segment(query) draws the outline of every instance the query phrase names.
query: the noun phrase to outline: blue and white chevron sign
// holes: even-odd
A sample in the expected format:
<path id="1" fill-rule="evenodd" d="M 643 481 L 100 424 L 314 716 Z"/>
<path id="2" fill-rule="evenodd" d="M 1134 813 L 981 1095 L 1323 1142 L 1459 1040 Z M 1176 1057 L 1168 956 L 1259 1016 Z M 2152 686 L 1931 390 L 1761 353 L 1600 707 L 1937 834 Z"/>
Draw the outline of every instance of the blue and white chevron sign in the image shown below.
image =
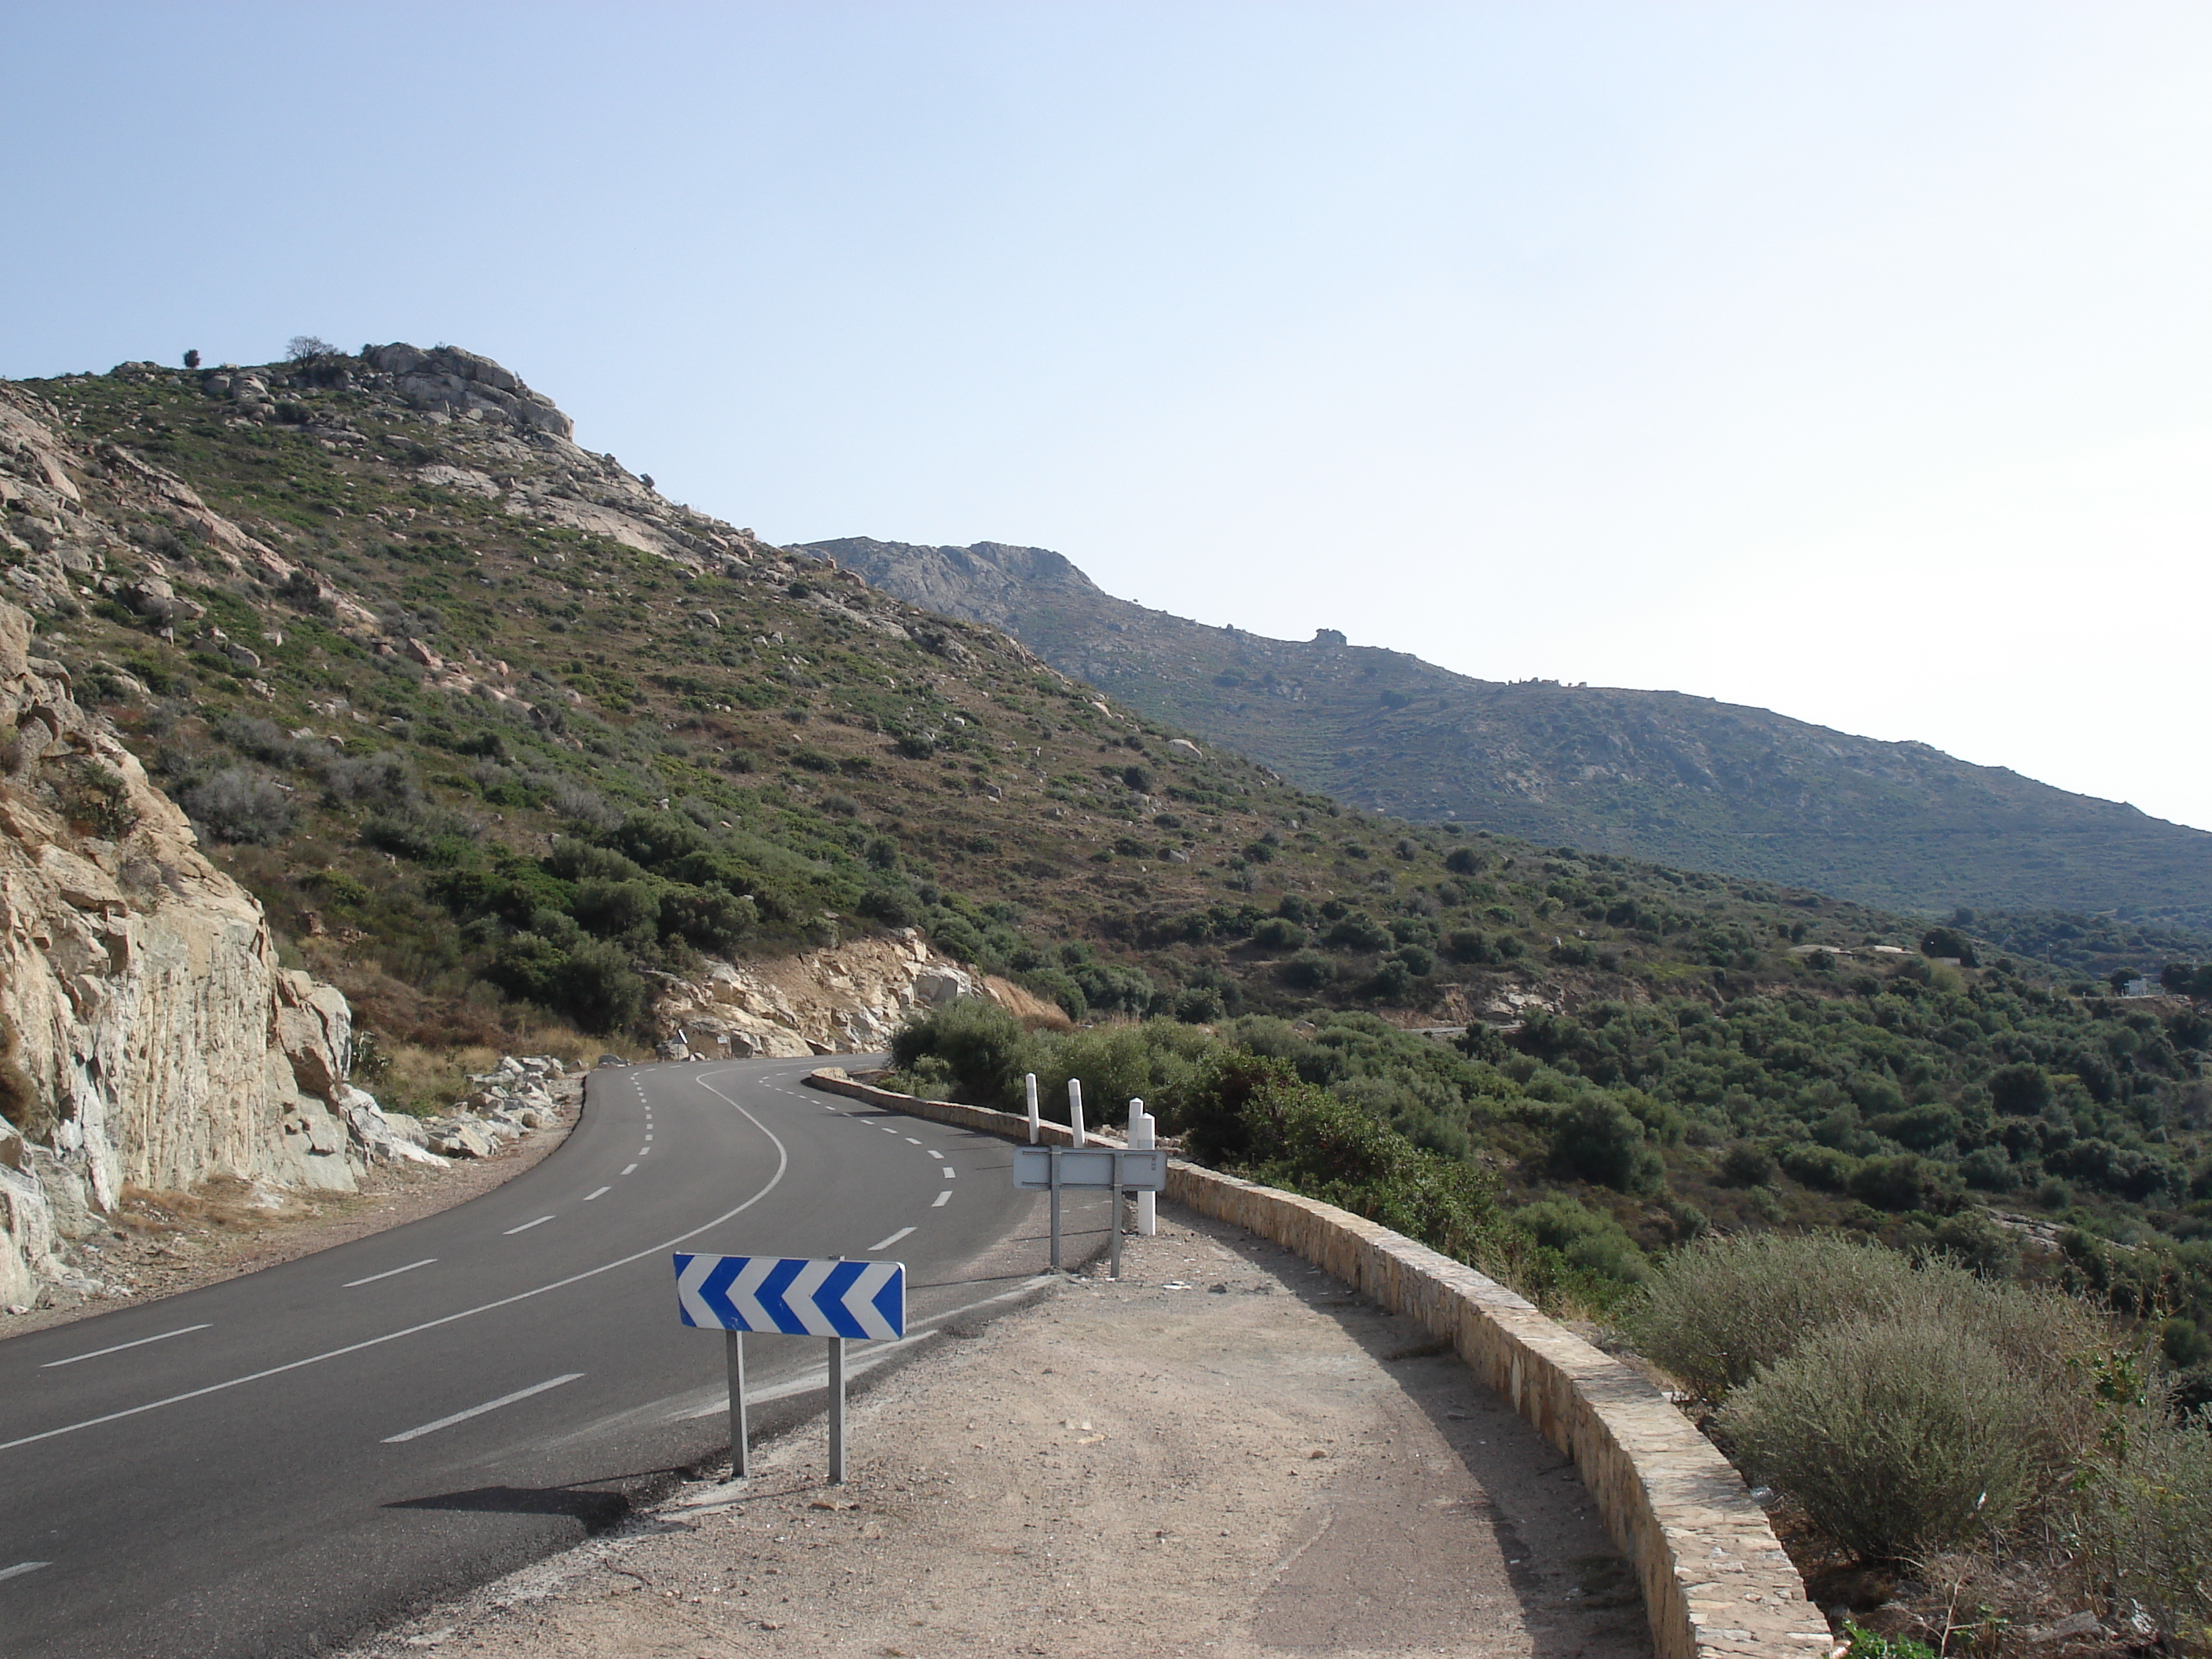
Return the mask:
<path id="1" fill-rule="evenodd" d="M 902 1338 L 906 1324 L 904 1266 L 895 1262 L 678 1254 L 673 1256 L 682 1322 L 689 1326 L 743 1331 L 867 1340 Z"/>

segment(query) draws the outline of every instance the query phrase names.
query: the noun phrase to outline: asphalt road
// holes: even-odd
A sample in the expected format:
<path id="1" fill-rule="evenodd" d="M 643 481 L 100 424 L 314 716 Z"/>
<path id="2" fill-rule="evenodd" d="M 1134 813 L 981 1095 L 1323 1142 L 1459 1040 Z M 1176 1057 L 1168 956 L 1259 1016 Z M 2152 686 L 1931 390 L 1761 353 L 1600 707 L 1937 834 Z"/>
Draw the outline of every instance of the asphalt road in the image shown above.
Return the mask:
<path id="1" fill-rule="evenodd" d="M 0 1652 L 11 1659 L 185 1659 L 310 1654 L 566 1545 L 621 1517 L 632 1500 L 727 1451 L 721 1334 L 679 1324 L 670 1255 L 680 1250 L 902 1260 L 908 1267 L 908 1354 L 934 1325 L 974 1320 L 1018 1303 L 1044 1261 L 1044 1206 L 1012 1188 L 1007 1144 L 802 1087 L 810 1062 L 751 1061 L 595 1072 L 580 1121 L 564 1144 L 533 1169 L 470 1203 L 402 1227 L 219 1285 L 0 1342 Z M 746 1338 L 756 1437 L 821 1409 L 826 1344 L 812 1338 Z M 849 1344 L 848 1374 L 898 1358 L 897 1344 Z M 1103 1238 L 1103 1200 L 1070 1202 L 1068 1226 L 1093 1228 Z"/>

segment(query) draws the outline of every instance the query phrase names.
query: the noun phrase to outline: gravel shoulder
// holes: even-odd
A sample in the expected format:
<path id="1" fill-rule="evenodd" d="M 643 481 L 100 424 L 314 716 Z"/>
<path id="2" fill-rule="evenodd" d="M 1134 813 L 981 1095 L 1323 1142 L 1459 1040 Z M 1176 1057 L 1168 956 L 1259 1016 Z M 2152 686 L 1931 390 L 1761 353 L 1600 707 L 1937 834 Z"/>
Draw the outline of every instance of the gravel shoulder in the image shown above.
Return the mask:
<path id="1" fill-rule="evenodd" d="M 1276 1245 L 1164 1204 L 1159 1237 L 1129 1240 L 1123 1280 L 1073 1277 L 1042 1301 L 983 1324 L 956 1327 L 852 1406 L 849 1485 L 828 1488 L 820 1418 L 756 1451 L 750 1481 L 687 1484 L 656 1510 L 349 1650 L 351 1659 L 391 1659 L 429 1650 L 508 1659 L 750 1655 L 1182 1654 L 1211 1656 L 1534 1656 L 1543 1659 L 1650 1659 L 1641 1598 L 1572 1468 L 1412 1321 L 1384 1313 Z"/>
<path id="2" fill-rule="evenodd" d="M 354 1193 L 279 1190 L 234 1180 L 216 1180 L 190 1194 L 125 1188 L 115 1216 L 101 1218 L 94 1237 L 77 1243 L 112 1291 L 89 1298 L 63 1293 L 52 1304 L 21 1316 L 0 1313 L 0 1340 L 195 1289 L 313 1254 L 448 1209 L 487 1192 L 532 1168 L 560 1145 L 578 1120 L 583 1098 L 580 1078 L 554 1085 L 557 1118 L 501 1148 L 492 1156 L 434 1169 L 415 1164 L 374 1164 Z"/>

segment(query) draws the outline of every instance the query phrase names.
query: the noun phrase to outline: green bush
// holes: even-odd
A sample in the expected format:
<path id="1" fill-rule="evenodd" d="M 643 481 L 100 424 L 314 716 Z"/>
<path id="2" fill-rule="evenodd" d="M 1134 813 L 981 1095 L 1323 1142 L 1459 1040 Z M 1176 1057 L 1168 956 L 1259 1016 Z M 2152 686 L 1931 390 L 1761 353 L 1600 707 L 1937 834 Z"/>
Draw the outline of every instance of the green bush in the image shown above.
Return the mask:
<path id="1" fill-rule="evenodd" d="M 1627 1108 L 1610 1098 L 1591 1094 L 1563 1109 L 1551 1131 L 1554 1159 L 1562 1169 L 1583 1178 L 1629 1193 L 1656 1192 L 1664 1182 L 1664 1165 L 1658 1153 L 1646 1144 L 1645 1127 Z"/>
<path id="2" fill-rule="evenodd" d="M 1622 1322 L 1641 1351 L 1707 1401 L 1719 1401 L 1766 1366 L 1789 1357 L 1812 1334 L 1844 1320 L 1887 1313 L 1905 1301 L 1914 1267 L 1905 1257 L 1881 1247 L 1850 1243 L 1835 1236 L 1755 1235 L 1702 1238 L 1673 1257 Z"/>
<path id="3" fill-rule="evenodd" d="M 1537 1201 L 1511 1213 L 1509 1223 L 1540 1247 L 1559 1253 L 1570 1266 L 1625 1285 L 1635 1285 L 1650 1278 L 1650 1262 L 1620 1222 L 1611 1215 L 1590 1210 L 1571 1198 L 1559 1196 Z"/>
<path id="4" fill-rule="evenodd" d="M 940 1007 L 915 1013 L 892 1037 L 890 1049 L 894 1066 L 903 1073 L 927 1055 L 936 1057 L 963 1103 L 1011 1110 L 1024 1110 L 1024 1073 L 1038 1068 L 1035 1043 L 1014 1015 L 996 1003 L 981 998 L 962 997 Z"/>
<path id="5" fill-rule="evenodd" d="M 1980 1529 L 2002 1527 L 2031 1490 L 2039 1401 L 2005 1354 L 1962 1322 L 1924 1310 L 1905 1316 L 1855 1320 L 1814 1333 L 1797 1350 L 1734 1394 L 1715 1425 L 1747 1473 L 1791 1494 L 1822 1530 L 1865 1559 L 1909 1559 L 1966 1540 Z"/>
<path id="6" fill-rule="evenodd" d="M 2131 1437 L 2125 1460 L 2103 1459 L 2093 1463 L 2075 1497 L 2071 1518 L 2087 1563 L 2100 1589 L 2120 1604 L 2134 1602 L 2150 1616 L 2162 1636 L 2179 1648 L 2199 1653 L 2212 1649 L 2212 1428 L 2197 1419 L 2180 1424 L 2149 1424 Z"/>
<path id="7" fill-rule="evenodd" d="M 1198 1070 L 1198 1059 L 1211 1040 L 1189 1025 L 1163 1018 L 1139 1026 L 1110 1026 L 1075 1032 L 1055 1041 L 1039 1041 L 1032 1046 L 1042 1112 L 1056 1120 L 1065 1117 L 1067 1080 L 1076 1078 L 1083 1083 L 1087 1123 L 1093 1127 L 1124 1127 L 1130 1099 L 1143 1098 L 1166 1134 L 1176 1133 Z"/>

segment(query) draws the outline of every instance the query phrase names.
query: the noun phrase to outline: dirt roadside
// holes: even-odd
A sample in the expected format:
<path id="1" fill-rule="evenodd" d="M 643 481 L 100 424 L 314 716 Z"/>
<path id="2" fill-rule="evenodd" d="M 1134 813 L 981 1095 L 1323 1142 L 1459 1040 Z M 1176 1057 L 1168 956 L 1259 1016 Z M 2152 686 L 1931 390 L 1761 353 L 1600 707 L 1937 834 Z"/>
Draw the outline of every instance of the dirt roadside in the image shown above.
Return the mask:
<path id="1" fill-rule="evenodd" d="M 1078 1277 L 1031 1308 L 945 1337 L 854 1406 L 850 1484 L 827 1488 L 820 1421 L 756 1451 L 750 1482 L 690 1485 L 649 1515 L 349 1650 L 349 1659 L 398 1659 L 425 1650 L 501 1659 L 722 1659 L 726 1656 L 1105 1655 L 1532 1656 L 1532 1659 L 1649 1659 L 1641 1600 L 1572 1468 L 1410 1320 L 1384 1313 L 1275 1245 L 1164 1205 L 1159 1237 L 1130 1240 L 1122 1281 Z"/>
<path id="2" fill-rule="evenodd" d="M 217 1180 L 189 1194 L 125 1188 L 115 1216 L 97 1218 L 100 1230 L 74 1247 L 103 1281 L 124 1292 L 83 1297 L 64 1292 L 54 1304 L 21 1315 L 0 1314 L 0 1339 L 137 1305 L 264 1268 L 390 1229 L 464 1203 L 533 1167 L 562 1142 L 581 1113 L 582 1079 L 550 1086 L 558 1116 L 489 1157 L 435 1169 L 413 1164 L 375 1165 L 352 1194 L 281 1191 L 234 1180 Z"/>

